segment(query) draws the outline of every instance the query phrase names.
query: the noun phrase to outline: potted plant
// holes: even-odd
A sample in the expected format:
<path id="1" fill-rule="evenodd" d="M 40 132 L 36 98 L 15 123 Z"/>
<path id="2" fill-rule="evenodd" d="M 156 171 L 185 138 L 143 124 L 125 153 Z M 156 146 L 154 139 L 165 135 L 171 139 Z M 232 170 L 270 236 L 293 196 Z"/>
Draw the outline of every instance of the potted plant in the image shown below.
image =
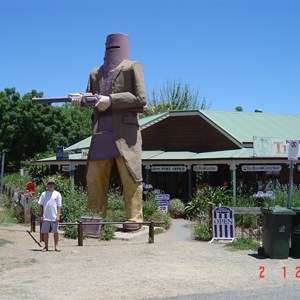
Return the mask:
<path id="1" fill-rule="evenodd" d="M 172 199 L 169 201 L 168 208 L 171 218 L 177 218 L 182 216 L 184 212 L 185 206 L 183 202 L 179 199 Z"/>

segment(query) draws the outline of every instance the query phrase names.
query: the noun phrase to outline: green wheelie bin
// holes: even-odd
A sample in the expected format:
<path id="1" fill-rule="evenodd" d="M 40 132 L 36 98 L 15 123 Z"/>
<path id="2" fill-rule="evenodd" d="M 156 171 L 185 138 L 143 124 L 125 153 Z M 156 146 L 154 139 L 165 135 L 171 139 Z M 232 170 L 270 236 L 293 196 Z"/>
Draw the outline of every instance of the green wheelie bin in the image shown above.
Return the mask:
<path id="1" fill-rule="evenodd" d="M 262 248 L 260 247 L 257 254 L 274 259 L 287 259 L 289 256 L 291 234 L 292 216 L 297 215 L 293 210 L 285 208 L 261 208 L 263 219 L 263 227 Z"/>
<path id="2" fill-rule="evenodd" d="M 297 214 L 292 217 L 292 222 L 291 241 L 291 249 L 290 253 L 292 257 L 296 258 L 300 258 L 300 209 L 298 208 L 293 208 L 292 210 Z"/>

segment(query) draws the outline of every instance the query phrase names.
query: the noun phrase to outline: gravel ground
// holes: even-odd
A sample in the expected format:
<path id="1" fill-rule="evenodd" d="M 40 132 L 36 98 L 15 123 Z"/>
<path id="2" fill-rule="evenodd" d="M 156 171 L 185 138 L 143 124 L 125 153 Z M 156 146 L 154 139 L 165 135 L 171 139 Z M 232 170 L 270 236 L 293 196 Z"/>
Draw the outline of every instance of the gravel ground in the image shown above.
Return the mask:
<path id="1" fill-rule="evenodd" d="M 60 253 L 54 251 L 42 252 L 40 247 L 36 244 L 26 231 L 28 227 L 21 225 L 0 225 L 0 239 L 12 242 L 0 247 L 0 299 L 152 299 L 198 294 L 217 294 L 220 300 L 222 293 L 229 295 L 231 291 L 251 291 L 252 295 L 259 294 L 262 289 L 279 288 L 291 288 L 300 282 L 300 261 L 292 258 L 282 260 L 260 259 L 253 251 L 231 251 L 221 242 L 212 243 L 195 241 L 188 237 L 184 221 L 174 221 L 174 225 L 171 230 L 155 236 L 155 243 L 148 245 L 148 229 L 138 234 L 132 234 L 128 240 L 119 239 L 107 242 L 92 238 L 85 239 L 83 247 L 77 247 L 77 240 L 71 240 L 60 237 Z M 49 242 L 50 250 L 53 250 L 53 237 L 51 234 Z M 39 239 L 39 233 L 33 233 L 35 237 Z M 261 269 L 265 271 L 261 274 L 265 278 L 260 278 Z M 184 299 L 202 299 L 189 297 Z M 286 269 L 286 277 L 283 276 Z"/>

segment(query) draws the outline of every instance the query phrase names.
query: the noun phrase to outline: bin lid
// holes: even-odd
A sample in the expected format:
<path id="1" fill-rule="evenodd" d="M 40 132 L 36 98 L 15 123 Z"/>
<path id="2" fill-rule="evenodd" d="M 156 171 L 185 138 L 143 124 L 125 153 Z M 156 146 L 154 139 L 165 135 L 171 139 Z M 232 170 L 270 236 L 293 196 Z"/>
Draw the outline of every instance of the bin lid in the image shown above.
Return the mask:
<path id="1" fill-rule="evenodd" d="M 262 213 L 277 215 L 296 215 L 296 211 L 295 213 L 293 210 L 286 208 L 276 207 L 274 208 L 261 208 Z"/>
<path id="2" fill-rule="evenodd" d="M 300 214 L 300 208 L 291 208 L 296 214 Z"/>

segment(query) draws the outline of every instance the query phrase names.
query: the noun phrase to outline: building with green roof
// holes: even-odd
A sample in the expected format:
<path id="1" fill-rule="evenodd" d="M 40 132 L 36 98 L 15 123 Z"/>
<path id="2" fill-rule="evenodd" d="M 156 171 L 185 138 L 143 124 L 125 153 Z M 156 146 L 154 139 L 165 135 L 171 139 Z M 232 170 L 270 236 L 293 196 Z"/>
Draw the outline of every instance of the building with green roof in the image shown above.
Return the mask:
<path id="1" fill-rule="evenodd" d="M 173 198 L 188 200 L 192 195 L 193 190 L 196 185 L 206 183 L 215 186 L 229 185 L 234 191 L 239 186 L 244 186 L 254 191 L 262 189 L 270 181 L 288 182 L 289 174 L 289 167 L 288 152 L 290 140 L 300 141 L 300 115 L 257 112 L 236 112 L 204 110 L 190 110 L 188 111 L 170 111 L 140 119 L 139 123 L 142 131 L 143 145 L 142 161 L 144 181 L 169 194 Z M 91 136 L 81 141 L 64 149 L 68 154 L 68 158 L 58 160 L 54 157 L 36 161 L 35 164 L 54 165 L 62 170 L 75 172 L 75 179 L 78 183 L 85 184 L 85 171 L 87 154 L 90 144 Z M 300 184 L 299 163 L 298 158 L 294 162 L 294 182 Z"/>

